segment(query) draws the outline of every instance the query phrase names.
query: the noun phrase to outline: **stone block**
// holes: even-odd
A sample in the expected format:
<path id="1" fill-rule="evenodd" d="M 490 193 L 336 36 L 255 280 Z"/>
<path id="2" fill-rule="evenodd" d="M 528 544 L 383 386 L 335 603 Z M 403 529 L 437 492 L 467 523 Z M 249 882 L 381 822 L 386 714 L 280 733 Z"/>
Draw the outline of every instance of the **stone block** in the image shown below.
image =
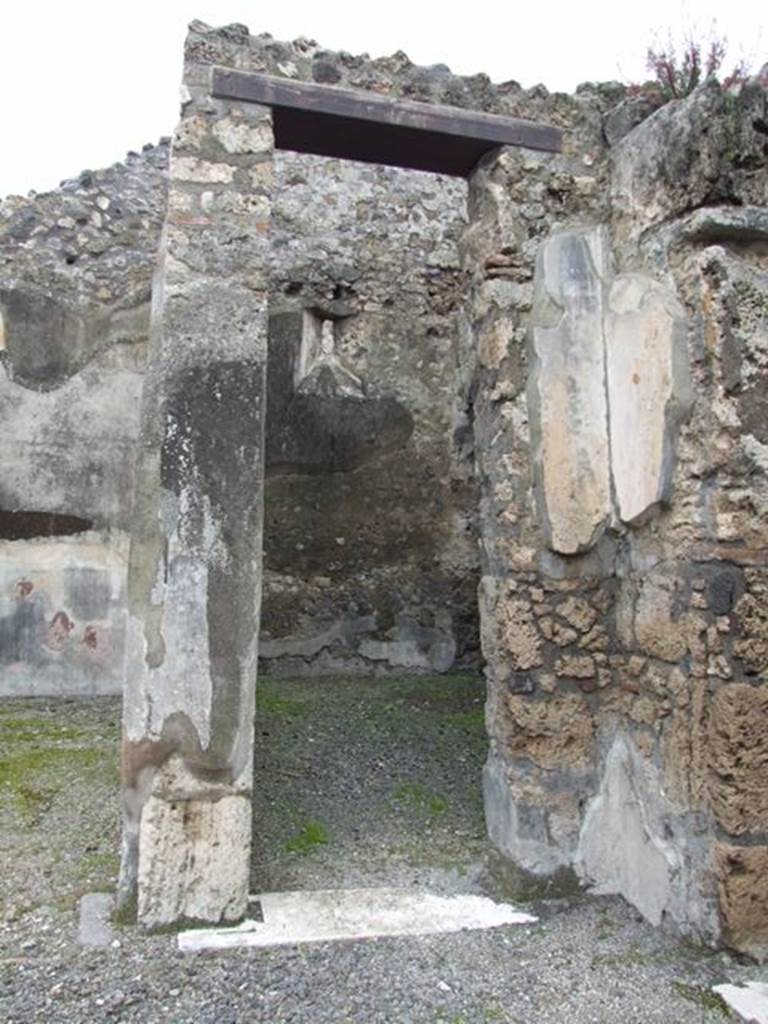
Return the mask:
<path id="1" fill-rule="evenodd" d="M 225 163 L 215 163 L 189 156 L 175 156 L 171 158 L 170 173 L 172 178 L 179 182 L 188 182 L 200 184 L 228 184 L 232 182 L 235 172 L 235 168 Z"/>
<path id="2" fill-rule="evenodd" d="M 768 957 L 768 845 L 746 847 L 720 843 L 715 846 L 714 858 L 720 901 L 720 909 L 726 941 L 735 949 L 764 962 Z"/>
<path id="3" fill-rule="evenodd" d="M 549 237 L 540 248 L 535 274 L 535 296 L 529 336 L 530 355 L 528 396 L 539 509 L 547 543 L 556 553 L 571 554 L 590 549 L 609 520 L 611 511 L 607 407 L 604 374 L 603 326 L 606 256 L 602 232 L 597 229 L 566 231 Z"/>
<path id="4" fill-rule="evenodd" d="M 504 744 L 507 752 L 514 757 L 524 757 L 543 768 L 564 770 L 588 767 L 593 751 L 594 722 L 585 699 L 574 694 L 562 694 L 538 700 L 510 693 L 505 700 L 505 716 L 499 727 L 506 733 Z"/>
<path id="5" fill-rule="evenodd" d="M 267 122 L 254 125 L 244 120 L 237 120 L 230 116 L 215 123 L 212 132 L 227 153 L 240 155 L 270 154 L 273 146 L 273 137 L 271 123 Z"/>
<path id="6" fill-rule="evenodd" d="M 688 621 L 686 617 L 675 613 L 674 594 L 665 580 L 649 576 L 644 579 L 635 603 L 634 614 L 634 634 L 636 643 L 642 654 L 651 656 L 670 662 L 678 662 L 688 651 L 687 633 Z"/>
<path id="7" fill-rule="evenodd" d="M 707 753 L 710 773 L 709 799 L 718 823 L 732 835 L 740 836 L 752 832 L 763 832 L 768 826 L 768 691 L 767 687 L 735 683 L 721 687 L 712 698 L 708 722 Z"/>
<path id="8" fill-rule="evenodd" d="M 768 608 L 764 597 L 759 597 L 753 594 L 748 593 L 741 596 L 734 608 L 734 617 L 738 630 L 738 634 L 734 647 L 734 654 L 742 660 L 746 672 L 751 675 L 758 675 L 768 670 Z"/>
<path id="9" fill-rule="evenodd" d="M 483 653 L 488 662 L 505 672 L 511 670 L 517 672 L 528 671 L 542 664 L 541 642 L 530 603 L 517 595 L 506 593 L 502 585 L 490 577 L 484 577 L 479 592 L 481 615 L 481 640 Z"/>
<path id="10" fill-rule="evenodd" d="M 90 893 L 82 896 L 79 903 L 78 944 L 82 946 L 94 948 L 106 948 L 112 945 L 114 935 L 110 922 L 110 917 L 114 908 L 114 896 L 110 893 Z"/>
<path id="11" fill-rule="evenodd" d="M 690 410 L 691 398 L 685 335 L 685 315 L 674 294 L 654 280 L 640 274 L 621 274 L 611 284 L 606 319 L 606 368 L 610 422 L 611 467 L 619 517 L 631 524 L 661 501 L 668 499 L 671 487 L 676 435 L 680 423 Z"/>
<path id="12" fill-rule="evenodd" d="M 141 819 L 138 868 L 138 917 L 148 928 L 158 928 L 181 922 L 233 923 L 244 916 L 247 904 L 250 861 L 251 805 L 249 795 L 229 795 L 217 800 L 182 800 L 171 802 L 152 796 L 145 802 Z"/>
<path id="13" fill-rule="evenodd" d="M 650 227 L 703 204 L 716 184 L 721 171 L 723 140 L 721 131 L 712 129 L 714 124 L 720 130 L 725 99 L 718 83 L 711 79 L 684 99 L 666 104 L 622 139 L 612 150 L 611 198 L 618 242 L 632 244 Z"/>

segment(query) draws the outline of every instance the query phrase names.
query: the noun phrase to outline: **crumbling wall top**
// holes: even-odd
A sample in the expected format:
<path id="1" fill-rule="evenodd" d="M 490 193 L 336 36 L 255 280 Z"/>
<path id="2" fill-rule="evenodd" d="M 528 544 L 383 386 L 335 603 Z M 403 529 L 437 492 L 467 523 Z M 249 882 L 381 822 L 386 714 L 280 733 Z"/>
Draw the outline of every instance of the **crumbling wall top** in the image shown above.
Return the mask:
<path id="1" fill-rule="evenodd" d="M 163 139 L 157 145 L 147 144 L 140 153 L 131 151 L 123 162 L 101 170 L 83 170 L 77 177 L 63 181 L 58 189 L 25 197 L 10 196 L 0 202 L 0 273 L 5 288 L 34 285 L 49 294 L 61 292 L 86 305 L 129 306 L 148 299 L 148 277 L 155 259 L 157 239 L 165 212 L 169 140 Z"/>
<path id="2" fill-rule="evenodd" d="M 386 57 L 372 58 L 366 53 L 354 55 L 348 52 L 325 49 L 314 40 L 302 38 L 289 42 L 278 41 L 267 33 L 252 36 L 246 26 L 237 23 L 215 29 L 200 21 L 190 23 L 185 50 L 186 62 L 198 65 L 217 65 L 292 79 L 367 91 L 391 98 L 444 105 L 514 117 L 549 122 L 560 127 L 568 127 L 583 119 L 586 109 L 599 112 L 615 104 L 625 91 L 620 84 L 580 87 L 576 94 L 550 93 L 542 84 L 526 89 L 514 80 L 496 84 L 484 73 L 467 76 L 456 75 L 446 64 L 415 65 L 402 50 Z"/>

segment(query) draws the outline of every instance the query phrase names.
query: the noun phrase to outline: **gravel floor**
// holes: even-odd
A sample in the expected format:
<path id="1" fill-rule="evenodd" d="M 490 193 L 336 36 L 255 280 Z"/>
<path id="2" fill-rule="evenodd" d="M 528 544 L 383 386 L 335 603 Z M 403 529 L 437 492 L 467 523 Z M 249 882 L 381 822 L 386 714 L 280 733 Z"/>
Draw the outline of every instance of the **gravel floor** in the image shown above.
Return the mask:
<path id="1" fill-rule="evenodd" d="M 81 894 L 114 888 L 119 830 L 117 755 L 120 708 L 116 699 L 0 702 L 0 1022 L 158 1021 L 221 1024 L 417 1024 L 600 1022 L 684 1024 L 734 1019 L 710 992 L 711 983 L 761 977 L 761 971 L 726 954 L 700 949 L 652 929 L 619 899 L 530 891 L 492 855 L 484 837 L 478 782 L 485 744 L 482 721 L 483 682 L 467 677 L 400 681 L 266 680 L 260 683 L 253 889 L 383 885 L 421 886 L 440 892 L 474 892 L 510 899 L 541 916 L 538 925 L 436 936 L 195 955 L 178 954 L 173 935 L 149 936 L 134 928 L 116 928 L 113 947 L 101 951 L 77 946 L 77 902 Z"/>

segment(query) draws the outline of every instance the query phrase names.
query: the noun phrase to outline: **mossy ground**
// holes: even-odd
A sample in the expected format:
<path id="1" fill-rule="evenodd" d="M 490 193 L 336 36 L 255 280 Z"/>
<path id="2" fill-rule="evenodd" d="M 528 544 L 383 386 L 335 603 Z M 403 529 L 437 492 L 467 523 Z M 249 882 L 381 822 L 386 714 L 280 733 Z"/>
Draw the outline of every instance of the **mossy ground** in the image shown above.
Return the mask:
<path id="1" fill-rule="evenodd" d="M 379 678 L 261 679 L 258 686 L 255 750 L 253 887 L 258 890 L 380 884 L 419 884 L 434 888 L 480 890 L 501 897 L 529 900 L 554 894 L 533 885 L 492 852 L 486 837 L 481 794 L 481 772 L 487 749 L 484 721 L 485 686 L 476 676 Z M 10 909 L 50 903 L 69 908 L 83 892 L 115 889 L 120 835 L 118 760 L 121 708 L 117 698 L 76 700 L 11 700 L 0 702 L 0 852 L 6 862 L 26 860 L 35 867 L 0 881 L 2 904 Z"/>
<path id="2" fill-rule="evenodd" d="M 258 889 L 376 885 L 400 885 L 532 899 L 541 921 L 533 926 L 456 935 L 404 946 L 392 954 L 402 968 L 416 949 L 428 966 L 415 968 L 408 1003 L 433 993 L 435 1008 L 413 1019 L 451 1024 L 542 1019 L 563 1020 L 591 1020 L 663 1020 L 665 1024 L 714 1024 L 729 1017 L 711 991 L 712 983 L 739 979 L 736 962 L 678 941 L 647 925 L 622 900 L 521 890 L 519 874 L 494 857 L 485 838 L 479 777 L 487 746 L 483 723 L 484 683 L 474 677 L 398 680 L 260 680 L 256 732 L 254 888 Z M 75 701 L 13 700 L 0 702 L 0 980 L 10 983 L 21 1010 L 12 1019 L 52 1019 L 48 993 L 59 978 L 81 969 L 82 979 L 68 995 L 78 1007 L 71 1020 L 104 1020 L 104 1006 L 86 1000 L 104 996 L 104 980 L 75 942 L 77 898 L 83 893 L 115 888 L 120 825 L 117 766 L 120 729 L 120 701 L 105 698 Z M 300 976 L 316 1017 L 324 981 L 333 977 L 331 992 L 347 978 L 364 977 L 365 998 L 383 1007 L 391 997 L 392 969 L 375 965 L 395 941 L 334 948 L 326 965 L 322 950 L 297 953 L 285 950 L 199 961 L 200 976 L 189 975 L 170 938 L 127 927 L 119 932 L 121 946 L 108 952 L 113 988 L 129 992 L 138 975 L 154 984 L 158 1005 L 164 1005 L 170 988 L 190 995 L 183 1019 L 201 1019 L 200 1006 L 212 991 L 261 993 L 281 984 L 279 978 Z M 40 974 L 40 1013 L 26 1013 L 34 970 Z M 227 971 L 242 970 L 242 983 L 205 973 L 220 962 Z M 151 1019 L 140 1000 L 120 1020 Z M 650 1000 L 665 1007 L 663 1015 L 638 1012 Z M 275 964 L 271 982 L 258 974 Z M 224 1008 L 209 1019 L 229 1019 Z M 322 961 L 312 975 L 312 956 Z M 368 1011 L 349 1020 L 371 1019 Z M 434 987 L 448 977 L 449 989 Z M 544 1017 L 530 1016 L 534 1004 Z"/>
<path id="3" fill-rule="evenodd" d="M 116 881 L 119 841 L 118 786 L 118 755 L 120 724 L 120 702 L 112 697 L 77 701 L 37 699 L 0 701 L 0 859 L 5 865 L 26 864 L 26 870 L 7 870 L 0 875 L 0 918 L 44 903 L 66 908 L 74 905 L 83 892 L 113 889 Z"/>
<path id="4" fill-rule="evenodd" d="M 375 680 L 327 677 L 313 680 L 263 679 L 257 693 L 253 885 L 258 889 L 347 884 L 394 884 L 409 875 L 440 871 L 461 875 L 473 871 L 487 850 L 481 796 L 481 771 L 487 748 L 484 724 L 485 682 L 474 675 Z"/>

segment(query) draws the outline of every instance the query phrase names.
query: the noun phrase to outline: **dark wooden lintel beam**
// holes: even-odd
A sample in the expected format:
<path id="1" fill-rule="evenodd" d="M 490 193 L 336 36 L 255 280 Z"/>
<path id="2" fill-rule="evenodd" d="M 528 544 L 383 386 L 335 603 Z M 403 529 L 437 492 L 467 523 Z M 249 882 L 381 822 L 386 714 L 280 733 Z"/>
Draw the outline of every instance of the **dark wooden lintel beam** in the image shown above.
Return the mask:
<path id="1" fill-rule="evenodd" d="M 562 132 L 553 126 L 453 107 L 386 98 L 370 93 L 215 67 L 212 73 L 212 93 L 214 97 L 262 104 L 275 108 L 277 146 L 365 160 L 377 159 L 384 163 L 467 175 L 479 157 L 494 147 L 510 145 L 558 153 L 562 147 Z M 349 129 L 359 125 L 361 139 L 366 140 L 359 153 L 355 152 L 355 132 Z M 301 138 L 301 133 L 312 137 L 313 141 Z M 422 153 L 408 152 L 422 148 Z"/>

